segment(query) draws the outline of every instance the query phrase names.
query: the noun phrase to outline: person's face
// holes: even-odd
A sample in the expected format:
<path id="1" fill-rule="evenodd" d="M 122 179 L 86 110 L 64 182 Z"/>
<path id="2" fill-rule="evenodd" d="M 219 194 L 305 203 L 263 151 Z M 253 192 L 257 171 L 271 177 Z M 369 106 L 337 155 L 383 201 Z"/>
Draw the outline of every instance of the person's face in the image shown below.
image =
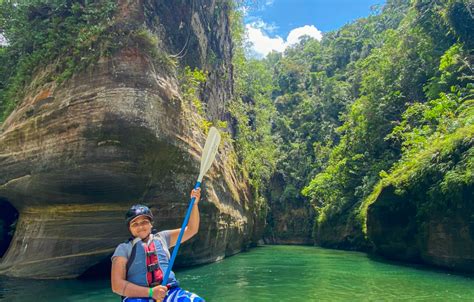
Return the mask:
<path id="1" fill-rule="evenodd" d="M 138 216 L 130 222 L 129 229 L 130 227 L 130 231 L 134 237 L 138 237 L 142 239 L 144 239 L 148 237 L 148 236 L 151 232 L 152 227 L 151 222 L 148 217 L 144 216 Z"/>

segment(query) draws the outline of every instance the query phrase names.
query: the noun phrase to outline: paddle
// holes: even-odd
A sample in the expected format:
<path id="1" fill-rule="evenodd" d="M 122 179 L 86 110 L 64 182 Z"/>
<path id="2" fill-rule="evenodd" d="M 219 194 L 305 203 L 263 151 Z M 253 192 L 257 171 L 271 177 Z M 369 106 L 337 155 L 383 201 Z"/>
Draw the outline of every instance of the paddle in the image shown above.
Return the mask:
<path id="1" fill-rule="evenodd" d="M 203 176 L 206 174 L 213 162 L 219 146 L 221 137 L 218 131 L 215 127 L 211 127 L 208 134 L 202 155 L 201 160 L 200 169 L 200 173 L 195 186 L 194 189 L 198 189 L 201 184 Z M 166 286 L 173 265 L 180 246 L 183 234 L 189 220 L 193 207 L 195 200 L 194 196 L 190 201 L 185 218 L 184 220 L 175 246 L 167 269 L 163 279 L 162 285 Z"/>

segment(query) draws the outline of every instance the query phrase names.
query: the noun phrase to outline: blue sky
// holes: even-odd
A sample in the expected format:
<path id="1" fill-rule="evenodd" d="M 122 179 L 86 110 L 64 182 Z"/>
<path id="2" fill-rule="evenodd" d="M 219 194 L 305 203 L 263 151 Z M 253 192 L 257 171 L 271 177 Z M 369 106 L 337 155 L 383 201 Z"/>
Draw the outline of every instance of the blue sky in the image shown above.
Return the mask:
<path id="1" fill-rule="evenodd" d="M 264 57 L 270 50 L 283 51 L 288 46 L 297 42 L 302 35 L 309 35 L 317 39 L 321 39 L 325 32 L 331 31 L 339 28 L 348 23 L 362 17 L 365 17 L 371 14 L 371 6 L 376 5 L 383 5 L 386 0 L 257 0 L 245 14 L 245 21 L 248 38 L 253 44 L 253 49 L 257 57 Z"/>

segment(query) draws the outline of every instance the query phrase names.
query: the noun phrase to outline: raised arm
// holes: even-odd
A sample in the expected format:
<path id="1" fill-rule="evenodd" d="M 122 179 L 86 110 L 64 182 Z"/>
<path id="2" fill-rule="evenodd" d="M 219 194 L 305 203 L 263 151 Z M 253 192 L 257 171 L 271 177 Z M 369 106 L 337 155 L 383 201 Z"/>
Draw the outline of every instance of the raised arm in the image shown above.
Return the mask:
<path id="1" fill-rule="evenodd" d="M 183 242 L 193 237 L 199 231 L 200 217 L 198 205 L 200 200 L 201 188 L 196 189 L 192 190 L 191 194 L 191 198 L 194 197 L 196 198 L 193 207 L 188 223 L 183 235 L 182 242 Z M 175 246 L 180 232 L 181 228 L 178 229 L 170 230 L 170 247 Z"/>

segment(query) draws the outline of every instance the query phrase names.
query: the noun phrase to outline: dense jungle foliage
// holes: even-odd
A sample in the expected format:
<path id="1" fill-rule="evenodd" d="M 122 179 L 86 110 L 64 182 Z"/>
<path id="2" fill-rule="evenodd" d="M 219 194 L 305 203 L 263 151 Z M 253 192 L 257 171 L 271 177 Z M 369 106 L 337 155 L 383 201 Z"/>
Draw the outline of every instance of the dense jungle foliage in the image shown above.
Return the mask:
<path id="1" fill-rule="evenodd" d="M 43 82 L 54 81 L 62 82 L 82 67 L 97 60 L 97 57 L 110 50 L 111 45 L 105 45 L 104 36 L 113 23 L 113 15 L 116 6 L 114 1 L 102 1 L 86 6 L 84 1 L 51 1 L 47 3 L 43 1 L 0 1 L 0 32 L 6 40 L 0 48 L 0 123 L 13 110 L 19 99 L 21 99 L 26 88 L 41 84 L 32 82 L 38 72 L 44 72 L 44 76 L 40 77 Z M 45 69 L 49 64 L 49 68 Z"/>
<path id="2" fill-rule="evenodd" d="M 473 185 L 474 101 L 473 60 L 474 30 L 473 5 L 471 1 L 455 0 L 414 1 L 400 0 L 389 0 L 381 10 L 325 35 L 321 42 L 307 37 L 283 53 L 271 53 L 262 61 L 248 60 L 236 63 L 238 74 L 247 84 L 241 99 L 246 110 L 246 120 L 239 118 L 242 131 L 237 138 L 245 157 L 258 160 L 259 164 L 251 165 L 252 175 L 265 183 L 261 185 L 267 192 L 272 189 L 270 179 L 278 175 L 284 179 L 284 189 L 279 199 L 270 202 L 284 204 L 299 204 L 310 202 L 317 210 L 314 236 L 317 242 L 319 233 L 336 225 L 348 225 L 357 231 L 349 239 L 349 248 L 364 248 L 365 211 L 382 187 L 392 183 L 400 190 L 410 187 L 429 191 L 431 198 L 420 201 L 428 211 L 431 206 L 450 208 L 462 196 L 458 188 Z M 279 147 L 266 149 L 261 146 L 271 146 L 270 141 Z M 271 128 L 261 126 L 266 123 L 271 124 Z M 248 128 L 255 130 L 250 135 Z"/>

